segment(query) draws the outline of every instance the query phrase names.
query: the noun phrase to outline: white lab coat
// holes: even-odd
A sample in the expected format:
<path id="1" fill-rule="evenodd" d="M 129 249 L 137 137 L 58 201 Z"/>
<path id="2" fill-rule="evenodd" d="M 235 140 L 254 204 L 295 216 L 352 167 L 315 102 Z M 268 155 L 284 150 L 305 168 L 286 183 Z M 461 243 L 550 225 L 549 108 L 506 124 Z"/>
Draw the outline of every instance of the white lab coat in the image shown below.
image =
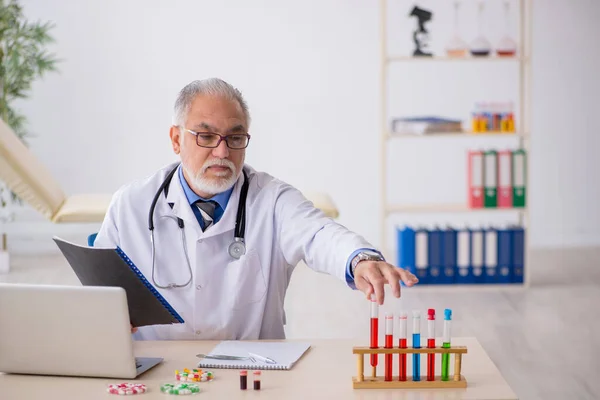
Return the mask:
<path id="1" fill-rule="evenodd" d="M 174 218 L 178 217 L 184 220 L 185 243 L 192 267 L 192 283 L 183 288 L 157 289 L 185 320 L 184 324 L 141 326 L 134 338 L 151 340 L 170 339 L 190 340 L 195 339 L 245 340 L 256 339 L 283 339 L 285 322 L 284 297 L 294 268 L 301 259 L 312 269 L 335 276 L 345 284 L 346 265 L 349 257 L 356 249 L 364 247 L 373 248 L 366 240 L 327 217 L 293 187 L 265 173 L 259 172 L 245 165 L 250 182 L 246 206 L 246 224 L 245 228 L 246 254 L 237 260 L 228 255 L 228 248 L 233 239 L 240 191 L 244 177 L 240 174 L 221 220 L 203 232 L 188 202 L 177 174 L 173 176 L 166 199 L 163 193 L 159 198 L 154 213 L 156 256 L 155 281 L 163 287 L 172 282 L 183 285 L 190 276 L 185 256 L 180 228 Z M 167 175 L 176 165 L 175 163 L 165 167 L 146 179 L 126 185 L 116 191 L 95 242 L 95 247 L 120 246 L 152 284 L 150 233 L 148 227 L 148 214 L 152 199 Z"/>

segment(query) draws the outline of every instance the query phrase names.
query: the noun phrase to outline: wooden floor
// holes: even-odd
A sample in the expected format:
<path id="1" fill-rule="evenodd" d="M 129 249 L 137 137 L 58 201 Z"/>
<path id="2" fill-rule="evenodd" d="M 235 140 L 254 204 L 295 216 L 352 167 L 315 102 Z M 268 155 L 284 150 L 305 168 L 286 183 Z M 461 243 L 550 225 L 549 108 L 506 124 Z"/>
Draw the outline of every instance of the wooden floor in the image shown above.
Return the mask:
<path id="1" fill-rule="evenodd" d="M 404 289 L 400 300 L 389 297 L 379 312 L 418 309 L 425 313 L 427 308 L 436 308 L 439 317 L 445 307 L 453 310 L 453 336 L 476 336 L 514 391 L 523 399 L 600 399 L 600 249 L 535 251 L 532 257 L 532 286 L 527 289 L 462 289 L 424 290 L 418 288 Z M 368 345 L 369 326 L 367 320 L 369 313 L 369 304 L 359 292 L 352 292 L 331 276 L 315 273 L 301 264 L 294 272 L 286 300 L 287 325 L 286 330 L 289 338 L 355 338 L 357 346 Z M 55 255 L 14 257 L 11 272 L 7 275 L 0 275 L 0 282 L 16 282 L 78 284 L 77 279 L 61 256 Z M 463 362 L 469 362 L 467 354 Z"/>

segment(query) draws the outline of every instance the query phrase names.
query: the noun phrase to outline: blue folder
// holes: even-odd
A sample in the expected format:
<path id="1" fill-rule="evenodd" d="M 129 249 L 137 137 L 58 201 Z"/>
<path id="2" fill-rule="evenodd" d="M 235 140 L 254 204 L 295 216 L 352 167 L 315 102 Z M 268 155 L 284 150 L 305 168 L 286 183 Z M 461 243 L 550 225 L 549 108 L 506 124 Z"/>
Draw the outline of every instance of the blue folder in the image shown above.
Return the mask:
<path id="1" fill-rule="evenodd" d="M 489 284 L 498 283 L 498 233 L 497 229 L 491 227 L 486 229 L 485 228 L 484 245 L 484 283 Z"/>
<path id="2" fill-rule="evenodd" d="M 429 271 L 429 284 L 439 284 L 444 283 L 444 279 L 442 275 L 443 265 L 443 231 L 437 227 L 430 231 L 429 230 L 428 247 Z"/>
<path id="3" fill-rule="evenodd" d="M 443 261 L 442 276 L 442 283 L 447 284 L 451 284 L 455 283 L 457 264 L 457 231 L 451 227 L 447 227 L 443 232 L 443 238 L 442 257 Z"/>
<path id="4" fill-rule="evenodd" d="M 471 262 L 472 258 L 471 251 L 471 231 L 467 228 L 457 231 L 456 236 L 456 266 L 455 283 L 460 284 L 469 284 L 474 283 L 474 277 L 472 271 Z"/>
<path id="5" fill-rule="evenodd" d="M 419 285 L 431 284 L 429 253 L 428 246 L 429 248 L 429 232 L 424 228 L 419 228 L 415 230 L 415 267 L 416 275 L 419 280 Z"/>
<path id="6" fill-rule="evenodd" d="M 416 275 L 415 260 L 415 230 L 412 228 L 407 226 L 402 229 L 397 229 L 398 266 L 411 272 Z"/>
<path id="7" fill-rule="evenodd" d="M 511 229 L 498 230 L 498 269 L 497 283 L 510 283 L 512 278 L 512 238 L 513 234 Z"/>
<path id="8" fill-rule="evenodd" d="M 523 283 L 524 279 L 525 259 L 525 233 L 524 228 L 520 227 L 511 227 L 512 235 L 512 283 Z"/>
<path id="9" fill-rule="evenodd" d="M 485 231 L 482 229 L 471 229 L 471 269 L 473 277 L 473 283 L 478 284 L 484 283 L 484 279 L 485 247 L 485 237 L 484 239 Z M 475 258 L 475 254 L 478 254 L 479 256 L 477 260 Z M 476 235 L 480 240 L 475 240 Z"/>

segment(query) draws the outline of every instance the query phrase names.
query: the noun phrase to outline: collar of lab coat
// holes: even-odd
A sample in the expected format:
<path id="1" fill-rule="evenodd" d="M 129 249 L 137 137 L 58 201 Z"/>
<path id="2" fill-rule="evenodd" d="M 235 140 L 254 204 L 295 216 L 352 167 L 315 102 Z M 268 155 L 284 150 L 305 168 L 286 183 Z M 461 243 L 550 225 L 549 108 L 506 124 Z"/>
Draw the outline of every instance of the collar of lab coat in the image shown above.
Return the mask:
<path id="1" fill-rule="evenodd" d="M 168 213 L 168 215 L 174 215 L 182 219 L 186 227 L 194 227 L 197 236 L 207 237 L 214 236 L 230 231 L 234 230 L 241 189 L 244 178 L 241 173 L 236 182 L 232 193 L 223 215 L 220 220 L 205 232 L 203 232 L 193 211 L 188 201 L 180 181 L 177 177 L 178 170 L 170 181 L 168 194 L 164 203 L 165 207 L 162 207 L 163 213 Z M 167 204 L 173 204 L 172 210 Z"/>

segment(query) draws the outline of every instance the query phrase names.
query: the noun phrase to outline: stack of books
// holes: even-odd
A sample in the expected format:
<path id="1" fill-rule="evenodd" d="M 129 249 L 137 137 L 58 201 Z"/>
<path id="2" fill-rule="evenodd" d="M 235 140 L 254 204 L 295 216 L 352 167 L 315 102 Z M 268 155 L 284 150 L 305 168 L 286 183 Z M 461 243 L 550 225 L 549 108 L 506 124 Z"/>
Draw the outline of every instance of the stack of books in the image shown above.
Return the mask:
<path id="1" fill-rule="evenodd" d="M 393 133 L 401 135 L 420 135 L 436 133 L 459 133 L 463 131 L 462 126 L 462 121 L 440 117 L 430 116 L 421 116 L 419 117 L 415 117 L 397 118 L 393 119 L 391 129 Z"/>

